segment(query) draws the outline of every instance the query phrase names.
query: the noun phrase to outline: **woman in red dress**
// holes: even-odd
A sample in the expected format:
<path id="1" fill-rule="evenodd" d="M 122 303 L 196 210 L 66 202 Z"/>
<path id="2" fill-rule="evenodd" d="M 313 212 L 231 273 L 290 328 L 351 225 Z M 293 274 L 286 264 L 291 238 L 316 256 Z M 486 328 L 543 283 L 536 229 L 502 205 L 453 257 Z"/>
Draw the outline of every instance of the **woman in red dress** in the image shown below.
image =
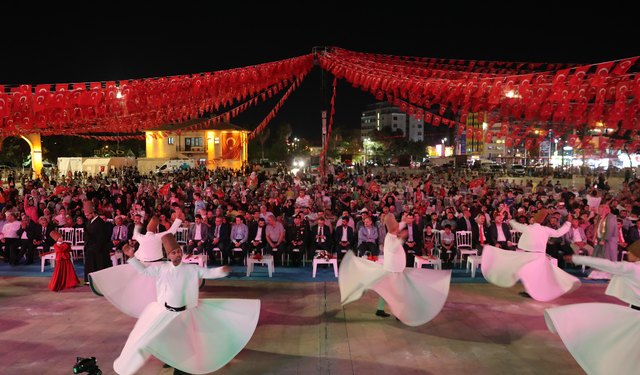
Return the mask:
<path id="1" fill-rule="evenodd" d="M 54 246 L 54 250 L 56 254 L 56 262 L 54 272 L 50 283 L 48 287 L 51 290 L 56 292 L 65 289 L 70 289 L 79 284 L 79 279 L 78 279 L 74 269 L 70 252 L 71 250 L 70 245 L 63 241 L 62 235 L 58 232 L 54 230 L 49 234 L 56 242 Z"/>

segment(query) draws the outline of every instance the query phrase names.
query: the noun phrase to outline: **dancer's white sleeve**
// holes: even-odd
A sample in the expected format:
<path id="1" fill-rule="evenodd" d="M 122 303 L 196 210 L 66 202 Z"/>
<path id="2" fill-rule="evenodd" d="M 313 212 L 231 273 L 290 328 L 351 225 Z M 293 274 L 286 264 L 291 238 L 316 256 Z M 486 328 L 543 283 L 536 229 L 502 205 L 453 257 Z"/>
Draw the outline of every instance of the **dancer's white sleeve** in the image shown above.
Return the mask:
<path id="1" fill-rule="evenodd" d="M 146 266 L 141 263 L 136 257 L 132 257 L 126 262 L 131 265 L 136 269 L 138 273 L 144 276 L 155 277 L 159 274 L 160 267 L 156 265 L 150 266 Z"/>
<path id="2" fill-rule="evenodd" d="M 574 255 L 572 257 L 574 263 L 591 267 L 609 273 L 616 275 L 631 275 L 635 273 L 637 267 L 634 263 L 626 262 L 614 262 L 607 259 L 597 258 L 592 257 L 588 256 L 582 256 Z"/>
<path id="3" fill-rule="evenodd" d="M 226 277 L 228 274 L 228 272 L 223 271 L 222 267 L 214 268 L 210 268 L 212 269 L 201 267 L 197 267 L 198 269 L 198 276 L 199 278 L 208 279 L 213 279 Z"/>

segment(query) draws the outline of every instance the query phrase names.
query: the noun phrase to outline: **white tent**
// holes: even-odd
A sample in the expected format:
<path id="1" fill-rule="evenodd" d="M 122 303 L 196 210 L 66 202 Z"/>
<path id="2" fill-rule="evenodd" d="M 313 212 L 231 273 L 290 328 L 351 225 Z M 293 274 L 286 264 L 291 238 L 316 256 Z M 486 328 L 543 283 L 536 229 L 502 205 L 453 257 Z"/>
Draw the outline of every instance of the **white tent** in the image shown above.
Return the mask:
<path id="1" fill-rule="evenodd" d="M 113 158 L 86 158 L 83 162 L 82 166 L 82 170 L 88 172 L 86 173 L 90 175 L 94 175 L 100 173 L 108 173 L 111 169 L 128 166 L 135 166 L 136 161 L 135 158 L 127 157 L 115 157 Z"/>
<path id="2" fill-rule="evenodd" d="M 58 160 L 58 168 L 60 176 L 67 176 L 69 172 L 73 173 L 77 172 L 81 172 L 83 167 L 83 163 L 86 158 L 78 157 L 59 157 Z"/>

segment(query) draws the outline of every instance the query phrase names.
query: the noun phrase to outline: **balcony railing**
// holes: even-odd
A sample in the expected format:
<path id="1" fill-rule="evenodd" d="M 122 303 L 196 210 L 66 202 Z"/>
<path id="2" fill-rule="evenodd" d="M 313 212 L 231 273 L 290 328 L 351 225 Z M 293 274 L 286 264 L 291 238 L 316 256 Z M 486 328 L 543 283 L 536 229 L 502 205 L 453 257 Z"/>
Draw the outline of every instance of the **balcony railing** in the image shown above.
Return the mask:
<path id="1" fill-rule="evenodd" d="M 208 151 L 206 146 L 189 146 L 177 145 L 176 147 L 176 151 L 184 153 L 201 153 L 206 152 Z"/>

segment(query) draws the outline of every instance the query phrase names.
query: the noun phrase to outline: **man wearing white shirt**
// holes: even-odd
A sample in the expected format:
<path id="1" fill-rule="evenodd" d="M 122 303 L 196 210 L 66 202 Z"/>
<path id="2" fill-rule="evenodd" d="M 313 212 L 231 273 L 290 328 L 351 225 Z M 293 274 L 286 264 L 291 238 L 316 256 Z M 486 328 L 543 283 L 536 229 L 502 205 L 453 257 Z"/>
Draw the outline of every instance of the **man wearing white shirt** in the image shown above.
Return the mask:
<path id="1" fill-rule="evenodd" d="M 300 188 L 299 195 L 295 202 L 295 206 L 298 207 L 309 207 L 310 197 L 306 195 L 305 189 Z"/>
<path id="2" fill-rule="evenodd" d="M 182 220 L 176 218 L 169 230 L 165 232 L 157 233 L 158 231 L 159 219 L 155 216 L 153 216 L 147 226 L 147 232 L 144 234 L 141 233 L 141 226 L 135 226 L 134 233 L 132 239 L 137 241 L 140 245 L 134 256 L 141 261 L 152 262 L 161 261 L 163 258 L 162 245 L 162 236 L 168 233 L 175 234 L 182 223 Z M 184 218 L 184 214 L 182 214 L 182 218 Z"/>
<path id="3" fill-rule="evenodd" d="M 2 252 L 3 258 L 4 263 L 9 263 L 10 255 L 10 249 L 11 245 L 19 239 L 17 232 L 21 227 L 21 223 L 15 220 L 15 217 L 13 213 L 6 213 L 7 222 L 4 226 L 2 231 L 3 237 L 0 241 L 2 244 Z"/>

